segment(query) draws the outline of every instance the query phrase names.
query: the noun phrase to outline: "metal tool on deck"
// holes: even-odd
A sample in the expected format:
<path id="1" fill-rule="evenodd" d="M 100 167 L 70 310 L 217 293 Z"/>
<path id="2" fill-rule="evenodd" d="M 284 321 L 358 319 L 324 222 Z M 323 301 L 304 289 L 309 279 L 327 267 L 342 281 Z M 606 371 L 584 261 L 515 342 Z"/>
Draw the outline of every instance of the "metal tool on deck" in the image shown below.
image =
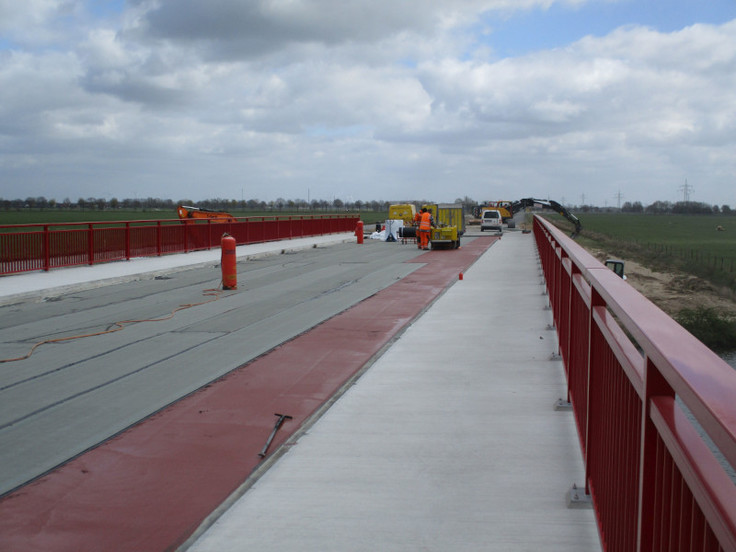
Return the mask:
<path id="1" fill-rule="evenodd" d="M 275 413 L 274 415 L 279 417 L 275 424 L 273 429 L 262 450 L 259 454 L 260 457 L 265 457 L 267 451 L 269 447 L 277 432 L 283 424 L 285 420 L 289 419 L 293 419 L 292 416 Z"/>

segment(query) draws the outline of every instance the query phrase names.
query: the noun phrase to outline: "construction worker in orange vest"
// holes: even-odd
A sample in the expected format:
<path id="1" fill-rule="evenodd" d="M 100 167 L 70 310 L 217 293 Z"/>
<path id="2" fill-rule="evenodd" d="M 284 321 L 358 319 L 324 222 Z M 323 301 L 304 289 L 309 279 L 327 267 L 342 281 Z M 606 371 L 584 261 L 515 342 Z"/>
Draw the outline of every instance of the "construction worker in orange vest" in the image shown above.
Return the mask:
<path id="1" fill-rule="evenodd" d="M 429 238 L 430 232 L 434 222 L 431 214 L 426 207 L 422 209 L 422 213 L 419 226 L 419 231 L 420 243 L 417 248 L 427 250 L 429 249 Z"/>
<path id="2" fill-rule="evenodd" d="M 419 238 L 419 233 L 418 231 L 421 220 L 422 213 L 419 209 L 415 214 L 414 216 L 413 225 L 415 229 L 415 240 L 419 248 L 420 241 Z"/>

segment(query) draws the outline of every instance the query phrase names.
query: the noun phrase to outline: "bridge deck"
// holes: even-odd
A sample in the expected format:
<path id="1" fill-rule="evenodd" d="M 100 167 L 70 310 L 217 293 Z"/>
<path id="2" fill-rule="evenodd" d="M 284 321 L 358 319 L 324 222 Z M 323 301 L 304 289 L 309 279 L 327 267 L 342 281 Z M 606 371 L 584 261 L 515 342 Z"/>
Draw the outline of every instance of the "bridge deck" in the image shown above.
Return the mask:
<path id="1" fill-rule="evenodd" d="M 507 232 L 436 302 L 390 348 L 306 433 L 288 443 L 289 449 L 264 475 L 220 516 L 190 547 L 195 552 L 239 550 L 542 550 L 590 551 L 601 548 L 592 510 L 567 508 L 565 494 L 572 484 L 583 482 L 583 468 L 571 412 L 554 411 L 553 404 L 566 393 L 562 362 L 551 359 L 555 340 L 532 235 Z"/>
<path id="2" fill-rule="evenodd" d="M 546 548 L 587 551 L 600 548 L 592 510 L 568 509 L 565 495 L 572 483 L 583 483 L 583 468 L 571 413 L 552 410 L 554 402 L 566 393 L 562 363 L 549 357 L 557 349 L 532 236 L 509 231 L 489 249 L 437 301 L 433 303 L 321 417 L 296 434 L 262 464 L 258 474 L 217 509 L 184 546 L 197 551 L 259 549 L 266 550 L 535 550 Z M 189 454 L 164 449 L 197 424 L 180 419 L 170 426 L 162 425 L 178 409 L 173 407 L 137 427 L 0 502 L 7 523 L 0 524 L 0 540 L 24 543 L 22 549 L 73 549 L 75 538 L 98 531 L 107 539 L 121 529 L 136 549 L 163 550 L 153 537 L 146 547 L 130 540 L 130 536 L 161 535 L 162 512 L 145 516 L 147 527 L 125 519 L 135 501 L 181 473 L 201 473 L 204 468 L 186 472 Z M 424 267 L 399 280 L 404 288 L 414 286 L 413 293 L 433 294 L 446 285 L 430 273 L 451 270 L 450 252 L 433 252 Z M 391 291 L 389 286 L 382 319 L 390 322 L 401 302 Z M 203 410 L 184 400 L 200 420 L 199 426 L 210 440 L 216 426 L 201 422 Z M 262 427 L 257 444 L 227 440 L 239 451 L 232 458 L 244 458 L 241 448 L 261 447 Z M 119 517 L 92 521 L 103 503 Z M 58 286 L 61 272 L 33 275 L 36 282 L 50 278 Z M 318 386 L 297 390 L 307 398 L 326 391 Z M 286 426 L 274 442 L 274 450 L 293 430 Z M 178 493 L 177 510 L 183 517 L 188 508 Z M 187 451 L 198 453 L 197 441 L 188 437 Z M 475 256 L 472 242 L 456 253 Z M 202 494 L 190 490 L 190 502 L 202 502 Z M 64 272 L 64 276 L 86 272 L 82 267 Z M 27 292 L 30 296 L 38 291 L 15 289 L 9 295 Z M 164 456 L 179 459 L 175 470 Z M 162 260 L 139 261 L 147 267 Z M 260 248 L 279 248 L 279 244 L 263 244 Z M 296 396 L 292 387 L 281 396 Z M 383 328 L 371 327 L 370 334 L 378 334 Z M 195 489 L 197 481 L 187 481 L 188 488 Z M 85 484 L 70 483 L 84 477 Z"/>

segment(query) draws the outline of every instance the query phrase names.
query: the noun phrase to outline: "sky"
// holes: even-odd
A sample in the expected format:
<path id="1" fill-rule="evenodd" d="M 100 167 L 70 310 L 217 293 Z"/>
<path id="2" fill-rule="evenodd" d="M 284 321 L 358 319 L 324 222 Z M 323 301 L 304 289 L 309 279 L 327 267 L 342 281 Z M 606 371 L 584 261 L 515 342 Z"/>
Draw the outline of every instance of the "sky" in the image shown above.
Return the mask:
<path id="1" fill-rule="evenodd" d="M 466 196 L 477 201 L 543 198 L 573 205 L 617 206 L 624 202 L 693 201 L 736 207 L 736 0 L 207 0 L 0 0 L 0 198 L 115 198 L 304 200 L 387 201 L 428 200 L 447 203 Z"/>

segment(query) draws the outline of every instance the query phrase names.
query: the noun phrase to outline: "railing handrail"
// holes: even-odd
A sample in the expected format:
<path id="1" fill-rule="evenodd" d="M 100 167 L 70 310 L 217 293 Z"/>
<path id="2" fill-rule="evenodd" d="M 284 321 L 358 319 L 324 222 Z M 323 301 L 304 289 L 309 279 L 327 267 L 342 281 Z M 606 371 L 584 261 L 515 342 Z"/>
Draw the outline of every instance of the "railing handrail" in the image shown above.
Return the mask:
<path id="1" fill-rule="evenodd" d="M 655 477 L 652 454 L 661 454 L 664 447 L 720 544 L 726 550 L 736 550 L 736 488 L 723 467 L 719 464 L 705 439 L 674 397 L 678 397 L 731 466 L 736 466 L 736 371 L 660 309 L 547 220 L 535 216 L 535 234 L 542 258 L 547 286 L 560 339 L 560 348 L 565 365 L 588 362 L 568 375 L 568 380 L 575 378 L 582 389 L 573 405 L 586 463 L 586 487 L 605 486 L 596 479 L 597 446 L 605 447 L 600 418 L 590 419 L 599 406 L 592 397 L 603 365 L 596 359 L 606 356 L 621 371 L 641 402 L 632 412 L 640 411 L 641 448 L 626 460 L 637 463 L 638 511 L 636 543 L 644 551 L 652 541 L 661 538 L 645 510 L 656 502 L 652 481 Z M 601 511 L 595 506 L 602 536 L 614 534 L 617 528 L 606 526 L 616 513 Z M 578 339 L 588 329 L 585 358 L 574 358 L 572 334 Z M 574 302 L 585 305 L 586 315 L 575 314 Z M 593 338 L 595 332 L 605 341 L 604 352 Z M 604 549 L 631 549 L 631 540 L 624 546 L 607 548 L 603 537 Z M 580 316 L 589 317 L 580 327 Z"/>

